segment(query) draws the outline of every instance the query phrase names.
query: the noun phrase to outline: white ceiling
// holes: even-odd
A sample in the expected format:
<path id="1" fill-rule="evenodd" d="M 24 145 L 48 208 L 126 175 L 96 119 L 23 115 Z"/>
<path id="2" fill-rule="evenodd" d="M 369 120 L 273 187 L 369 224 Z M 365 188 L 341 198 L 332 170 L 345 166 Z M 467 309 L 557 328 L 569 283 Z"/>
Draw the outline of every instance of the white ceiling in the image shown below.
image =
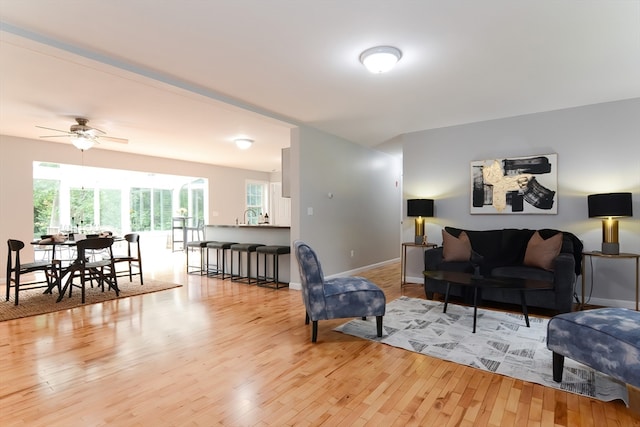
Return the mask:
<path id="1" fill-rule="evenodd" d="M 97 148 L 115 150 L 265 171 L 280 170 L 280 148 L 289 146 L 289 129 L 303 123 L 370 147 L 392 147 L 391 139 L 407 132 L 615 100 L 640 97 L 640 0 L 430 0 L 267 0 L 142 0 L 132 1 L 74 0 L 0 0 L 0 134 L 36 138 L 49 133 L 34 126 L 67 129 L 79 115 L 111 136 L 129 138 L 129 145 L 104 142 Z M 380 44 L 397 46 L 404 56 L 391 74 L 369 75 L 357 59 L 362 50 Z M 257 141 L 247 152 L 236 149 L 231 140 L 240 134 Z"/>

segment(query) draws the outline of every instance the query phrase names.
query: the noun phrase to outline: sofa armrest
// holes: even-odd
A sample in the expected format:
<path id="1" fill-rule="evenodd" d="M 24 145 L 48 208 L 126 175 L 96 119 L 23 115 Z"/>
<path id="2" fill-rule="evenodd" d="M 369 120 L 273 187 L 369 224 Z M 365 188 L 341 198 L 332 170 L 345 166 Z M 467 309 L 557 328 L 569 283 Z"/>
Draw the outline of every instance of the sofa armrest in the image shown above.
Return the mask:
<path id="1" fill-rule="evenodd" d="M 573 299 L 575 290 L 575 285 L 577 277 L 575 273 L 575 259 L 573 254 L 565 253 L 561 253 L 554 259 L 554 285 L 556 302 L 555 307 L 560 313 L 569 312 L 572 310 Z"/>
<path id="2" fill-rule="evenodd" d="M 443 247 L 437 247 L 439 248 L 427 249 L 424 253 L 424 270 L 438 270 L 438 266 L 442 263 L 443 259 Z"/>

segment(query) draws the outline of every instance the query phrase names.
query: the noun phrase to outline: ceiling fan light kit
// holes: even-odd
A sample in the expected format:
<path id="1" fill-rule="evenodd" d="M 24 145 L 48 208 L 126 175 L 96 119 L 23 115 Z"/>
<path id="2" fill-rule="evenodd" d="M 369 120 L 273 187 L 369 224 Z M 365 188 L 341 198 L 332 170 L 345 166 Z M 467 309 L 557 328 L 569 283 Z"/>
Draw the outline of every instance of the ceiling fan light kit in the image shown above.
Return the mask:
<path id="1" fill-rule="evenodd" d="M 360 58 L 361 63 L 372 73 L 377 74 L 384 73 L 390 71 L 402 57 L 402 53 L 398 48 L 391 46 L 377 46 L 366 50 L 361 53 Z"/>
<path id="2" fill-rule="evenodd" d="M 111 141 L 121 143 L 128 143 L 127 139 L 113 137 L 107 136 L 105 132 L 99 129 L 88 126 L 87 124 L 89 120 L 85 118 L 74 118 L 77 124 L 71 125 L 69 131 L 68 131 L 40 126 L 35 126 L 39 128 L 63 133 L 59 135 L 40 136 L 43 138 L 70 137 L 73 145 L 77 148 L 83 151 L 92 148 L 94 144 L 99 143 L 98 139 L 101 138 Z"/>
<path id="3" fill-rule="evenodd" d="M 75 136 L 72 136 L 71 139 L 72 144 L 77 148 L 83 151 L 89 149 L 93 147 L 94 143 L 93 139 L 89 138 L 79 135 Z"/>

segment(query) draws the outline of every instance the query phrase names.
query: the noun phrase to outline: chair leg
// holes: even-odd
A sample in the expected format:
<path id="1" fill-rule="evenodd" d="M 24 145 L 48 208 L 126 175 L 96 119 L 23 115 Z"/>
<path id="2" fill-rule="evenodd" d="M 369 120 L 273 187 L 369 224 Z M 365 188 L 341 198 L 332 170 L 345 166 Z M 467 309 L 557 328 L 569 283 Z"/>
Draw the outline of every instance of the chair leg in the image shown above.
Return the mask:
<path id="1" fill-rule="evenodd" d="M 312 341 L 314 344 L 317 340 L 317 333 L 318 321 L 313 321 L 312 324 Z"/>
<path id="2" fill-rule="evenodd" d="M 552 372 L 553 370 L 553 378 L 555 382 L 562 382 L 562 377 L 564 362 L 564 356 L 553 351 L 552 361 L 553 365 Z"/>
<path id="3" fill-rule="evenodd" d="M 376 316 L 377 335 L 378 337 L 382 337 L 382 336 L 383 316 Z"/>
<path id="4" fill-rule="evenodd" d="M 16 274 L 15 285 L 15 304 L 17 307 L 19 300 L 19 293 L 20 275 L 18 274 Z"/>
<path id="5" fill-rule="evenodd" d="M 310 321 L 310 319 L 308 313 L 306 313 L 305 316 L 305 324 L 308 325 Z"/>

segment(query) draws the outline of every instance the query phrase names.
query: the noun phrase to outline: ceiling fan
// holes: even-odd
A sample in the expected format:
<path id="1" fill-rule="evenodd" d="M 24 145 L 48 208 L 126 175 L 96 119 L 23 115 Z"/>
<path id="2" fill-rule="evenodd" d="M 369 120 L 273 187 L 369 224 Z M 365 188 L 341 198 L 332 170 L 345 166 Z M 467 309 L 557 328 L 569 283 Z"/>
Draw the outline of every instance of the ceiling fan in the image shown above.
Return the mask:
<path id="1" fill-rule="evenodd" d="M 119 138 L 107 136 L 105 132 L 99 129 L 88 126 L 87 124 L 89 120 L 85 118 L 75 118 L 77 124 L 71 125 L 69 131 L 62 130 L 39 126 L 35 127 L 64 133 L 60 135 L 51 135 L 41 136 L 41 138 L 71 137 L 71 140 L 74 146 L 83 151 L 91 148 L 95 143 L 99 143 L 98 139 L 102 139 L 114 142 L 127 144 L 128 140 L 123 138 Z"/>

